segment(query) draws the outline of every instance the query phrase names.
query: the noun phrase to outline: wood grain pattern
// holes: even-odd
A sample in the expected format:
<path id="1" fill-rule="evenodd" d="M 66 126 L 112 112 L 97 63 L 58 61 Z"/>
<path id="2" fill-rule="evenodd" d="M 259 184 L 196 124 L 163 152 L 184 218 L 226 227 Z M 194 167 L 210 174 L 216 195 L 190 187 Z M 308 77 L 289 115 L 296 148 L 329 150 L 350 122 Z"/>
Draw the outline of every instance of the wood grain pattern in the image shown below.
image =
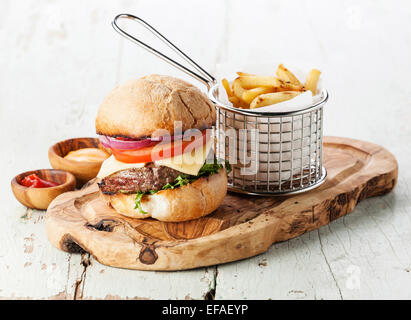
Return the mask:
<path id="1" fill-rule="evenodd" d="M 81 161 L 81 162 L 64 158 L 70 151 L 86 148 L 99 148 L 108 153 L 108 150 L 102 146 L 97 138 L 74 138 L 58 142 L 49 148 L 48 155 L 51 166 L 56 169 L 65 170 L 72 173 L 76 177 L 77 183 L 77 187 L 81 187 L 90 180 L 96 177 L 102 165 L 103 161 L 95 162 L 89 162 Z"/>
<path id="2" fill-rule="evenodd" d="M 328 174 L 326 182 L 315 190 L 294 196 L 265 198 L 230 194 L 214 213 L 204 218 L 180 223 L 166 223 L 150 219 L 141 220 L 122 217 L 110 208 L 99 198 L 97 185 L 92 180 L 81 190 L 62 195 L 51 204 L 47 212 L 46 220 L 48 237 L 52 244 L 61 249 L 70 252 L 89 252 L 99 261 L 104 264 L 117 267 L 145 270 L 178 270 L 218 264 L 250 257 L 265 251 L 275 242 L 288 240 L 326 224 L 352 211 L 358 202 L 369 197 L 386 194 L 393 189 L 397 181 L 398 167 L 395 158 L 385 149 L 372 143 L 344 138 L 328 137 L 324 141 L 324 159 Z"/>
<path id="3" fill-rule="evenodd" d="M 54 199 L 61 194 L 75 189 L 76 181 L 75 177 L 70 173 L 62 170 L 44 169 L 39 170 L 35 170 L 22 173 L 13 178 L 11 182 L 11 186 L 13 193 L 18 201 L 27 207 L 36 209 L 45 210 Z M 29 188 L 20 184 L 25 177 L 32 174 L 35 174 L 42 179 L 55 182 L 59 184 L 58 186 L 49 188 Z"/>

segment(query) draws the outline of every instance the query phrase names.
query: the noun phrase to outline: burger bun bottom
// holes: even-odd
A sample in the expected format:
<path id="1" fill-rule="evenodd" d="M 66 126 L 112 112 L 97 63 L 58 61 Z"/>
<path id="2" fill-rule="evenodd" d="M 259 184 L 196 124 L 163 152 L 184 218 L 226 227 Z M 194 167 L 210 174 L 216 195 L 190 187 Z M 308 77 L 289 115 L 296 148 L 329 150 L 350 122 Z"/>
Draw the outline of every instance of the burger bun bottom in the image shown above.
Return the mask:
<path id="1" fill-rule="evenodd" d="M 141 201 L 141 207 L 146 213 L 141 213 L 139 209 L 135 207 L 136 194 L 124 194 L 120 193 L 113 195 L 107 195 L 100 192 L 100 195 L 108 205 L 115 209 L 120 214 L 128 217 L 142 219 L 151 217 L 158 220 L 168 222 L 180 222 L 199 218 L 209 214 L 216 210 L 222 202 L 227 192 L 227 176 L 225 171 L 222 167 L 219 172 L 209 176 L 202 177 L 191 183 L 175 189 L 163 190 L 151 195 L 144 195 Z"/>

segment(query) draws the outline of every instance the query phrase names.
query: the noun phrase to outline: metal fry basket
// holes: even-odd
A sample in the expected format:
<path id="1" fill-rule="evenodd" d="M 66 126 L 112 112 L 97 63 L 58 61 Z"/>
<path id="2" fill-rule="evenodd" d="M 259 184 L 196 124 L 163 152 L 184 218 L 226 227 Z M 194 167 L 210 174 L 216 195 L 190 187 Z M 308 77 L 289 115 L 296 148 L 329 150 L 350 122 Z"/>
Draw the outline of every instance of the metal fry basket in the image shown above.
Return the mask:
<path id="1" fill-rule="evenodd" d="M 209 92 L 210 99 L 215 103 L 217 112 L 216 134 L 217 138 L 217 156 L 230 162 L 233 171 L 228 175 L 229 190 L 237 192 L 259 195 L 291 194 L 309 190 L 318 186 L 325 180 L 326 170 L 322 165 L 323 107 L 329 97 L 326 90 L 321 91 L 320 100 L 315 104 L 299 111 L 279 113 L 249 111 L 245 109 L 239 109 L 223 103 L 218 98 L 219 85 L 214 85 Z"/>
<path id="2" fill-rule="evenodd" d="M 323 108 L 328 99 L 328 92 L 324 89 L 320 94 L 320 101 L 299 111 L 278 113 L 253 111 L 235 108 L 219 100 L 218 95 L 219 86 L 215 78 L 195 62 L 155 29 L 139 17 L 128 14 L 121 14 L 116 16 L 112 23 L 113 28 L 121 35 L 206 85 L 208 89 L 208 96 L 216 106 L 217 118 L 215 131 L 216 143 L 216 154 L 218 158 L 228 161 L 232 167 L 232 171 L 228 176 L 228 187 L 230 191 L 256 195 L 284 195 L 297 193 L 310 190 L 320 185 L 326 179 L 326 171 L 322 164 Z M 117 23 L 118 19 L 128 19 L 138 22 L 162 41 L 195 69 L 198 73 L 191 70 L 131 35 L 119 27 Z"/>

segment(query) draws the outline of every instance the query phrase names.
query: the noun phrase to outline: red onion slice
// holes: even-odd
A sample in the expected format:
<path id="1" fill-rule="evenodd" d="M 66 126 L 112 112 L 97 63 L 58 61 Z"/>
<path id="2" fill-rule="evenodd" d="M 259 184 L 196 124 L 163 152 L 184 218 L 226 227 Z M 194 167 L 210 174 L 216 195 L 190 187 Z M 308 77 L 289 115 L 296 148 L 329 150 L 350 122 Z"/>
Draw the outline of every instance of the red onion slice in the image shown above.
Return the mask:
<path id="1" fill-rule="evenodd" d="M 99 139 L 101 143 L 104 147 L 109 148 L 124 150 L 135 150 L 151 146 L 156 144 L 164 139 L 168 141 L 168 137 L 163 137 L 149 138 L 141 140 L 119 140 L 115 138 L 107 136 L 99 135 Z M 183 138 L 181 134 L 177 136 L 171 136 L 169 141 L 172 141 Z"/>
<path id="2" fill-rule="evenodd" d="M 106 148 L 110 148 L 110 146 L 109 141 L 107 137 L 102 135 L 99 135 L 98 137 L 99 139 L 101 144 Z"/>

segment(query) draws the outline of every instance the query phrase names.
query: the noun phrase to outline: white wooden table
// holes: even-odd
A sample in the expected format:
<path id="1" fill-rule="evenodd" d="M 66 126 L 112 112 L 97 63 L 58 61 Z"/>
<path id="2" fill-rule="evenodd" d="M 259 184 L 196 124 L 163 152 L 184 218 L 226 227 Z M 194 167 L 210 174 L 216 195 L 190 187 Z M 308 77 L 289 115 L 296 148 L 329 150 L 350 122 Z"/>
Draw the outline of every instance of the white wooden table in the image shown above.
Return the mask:
<path id="1" fill-rule="evenodd" d="M 0 216 L 0 297 L 18 299 L 203 299 L 213 296 L 217 299 L 306 299 L 411 298 L 411 150 L 411 86 L 409 81 L 411 68 L 411 5 L 409 1 L 232 1 L 96 1 L 0 0 L 0 117 L 1 121 L 0 192 L 2 208 Z M 113 17 L 124 12 L 137 14 L 151 23 L 212 73 L 217 73 L 217 65 L 228 61 L 242 63 L 254 60 L 273 60 L 273 73 L 277 62 L 300 61 L 322 70 L 331 97 L 325 111 L 325 134 L 351 137 L 370 141 L 386 147 L 397 157 L 400 169 L 398 184 L 394 192 L 386 196 L 363 201 L 352 213 L 324 227 L 292 240 L 274 245 L 265 253 L 253 258 L 228 264 L 182 272 L 146 272 L 117 269 L 101 265 L 91 257 L 65 253 L 52 247 L 45 235 L 44 212 L 25 208 L 14 199 L 10 187 L 10 181 L 14 175 L 27 170 L 50 167 L 47 157 L 48 147 L 58 141 L 71 137 L 94 136 L 94 120 L 98 106 L 109 91 L 119 82 L 151 73 L 169 74 L 188 79 L 183 74 L 117 35 L 109 25 Z"/>

